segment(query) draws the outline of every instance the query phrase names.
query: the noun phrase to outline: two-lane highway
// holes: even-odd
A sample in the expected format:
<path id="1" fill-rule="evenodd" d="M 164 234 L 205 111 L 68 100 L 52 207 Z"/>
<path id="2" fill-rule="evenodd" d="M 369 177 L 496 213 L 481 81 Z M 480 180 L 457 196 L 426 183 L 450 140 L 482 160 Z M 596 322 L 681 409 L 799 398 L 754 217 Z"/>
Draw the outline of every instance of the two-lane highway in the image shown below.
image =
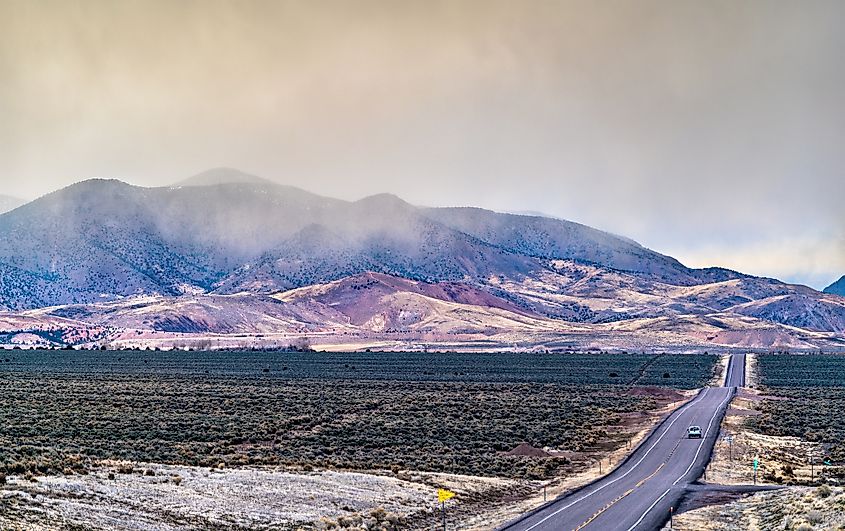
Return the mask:
<path id="1" fill-rule="evenodd" d="M 730 357 L 724 380 L 724 386 L 737 388 L 745 386 L 746 365 L 746 358 L 745 354 L 735 354 Z"/>
<path id="2" fill-rule="evenodd" d="M 509 531 L 611 530 L 632 531 L 659 529 L 668 517 L 670 507 L 675 507 L 686 486 L 699 477 L 710 458 L 726 407 L 738 387 L 744 386 L 745 370 L 745 354 L 735 354 L 730 357 L 724 379 L 724 387 L 706 387 L 692 400 L 672 413 L 626 460 L 612 472 L 598 481 L 560 498 L 538 510 L 504 526 Z M 702 439 L 687 439 L 688 428 L 695 425 L 702 428 Z"/>

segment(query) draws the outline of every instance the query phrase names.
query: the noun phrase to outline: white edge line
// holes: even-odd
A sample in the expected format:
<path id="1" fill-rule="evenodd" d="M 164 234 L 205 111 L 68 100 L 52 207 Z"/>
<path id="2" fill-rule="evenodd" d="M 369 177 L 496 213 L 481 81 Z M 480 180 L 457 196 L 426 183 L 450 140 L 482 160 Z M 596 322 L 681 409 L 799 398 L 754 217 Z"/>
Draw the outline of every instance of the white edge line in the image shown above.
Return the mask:
<path id="1" fill-rule="evenodd" d="M 559 513 L 584 500 L 616 482 L 621 480 L 635 470 L 638 465 L 642 462 L 657 445 L 669 431 L 672 425 L 681 417 L 680 412 L 692 404 L 702 399 L 710 388 L 708 387 L 703 390 L 695 399 L 689 402 L 674 412 L 678 414 L 664 429 L 662 434 L 638 461 L 625 473 L 619 477 L 602 485 L 598 488 L 551 513 L 533 525 L 525 529 L 525 531 L 531 531 Z"/>
<path id="2" fill-rule="evenodd" d="M 670 491 L 672 488 L 668 489 L 659 497 L 655 501 L 640 517 L 627 531 L 631 531 L 637 527 L 644 520 L 646 516 Z"/>

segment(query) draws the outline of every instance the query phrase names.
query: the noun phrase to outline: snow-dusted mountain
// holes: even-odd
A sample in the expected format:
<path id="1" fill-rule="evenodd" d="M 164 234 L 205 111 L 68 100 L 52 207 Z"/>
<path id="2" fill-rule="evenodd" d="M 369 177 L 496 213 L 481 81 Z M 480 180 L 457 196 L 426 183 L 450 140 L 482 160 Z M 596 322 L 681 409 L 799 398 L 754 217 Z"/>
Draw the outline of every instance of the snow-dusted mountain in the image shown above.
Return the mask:
<path id="1" fill-rule="evenodd" d="M 0 341 L 28 331 L 55 338 L 45 330 L 74 330 L 69 337 L 138 340 L 170 334 L 232 334 L 249 337 L 315 333 L 324 341 L 359 345 L 388 337 L 405 345 L 439 343 L 554 344 L 573 334 L 575 343 L 636 344 L 715 344 L 813 347 L 839 342 L 845 328 L 845 299 L 806 288 L 720 269 L 695 270 L 628 239 L 572 222 L 540 216 L 505 214 L 474 208 L 419 208 L 386 193 L 351 202 L 327 198 L 228 169 L 209 171 L 170 187 L 142 188 L 111 180 L 85 180 L 0 216 L 0 310 Z"/>
<path id="2" fill-rule="evenodd" d="M 17 309 L 78 302 L 96 302 L 105 298 L 138 294 L 175 295 L 186 292 L 272 292 L 330 281 L 369 270 L 424 281 L 465 281 L 488 284 L 493 277 L 519 281 L 548 269 L 547 260 L 557 258 L 572 259 L 686 285 L 697 283 L 699 274 L 671 259 L 642 247 L 632 241 L 566 221 L 496 213 L 482 210 L 420 209 L 386 193 L 352 202 L 326 198 L 294 188 L 242 179 L 246 182 L 141 189 L 118 181 L 90 180 L 65 188 L 0 217 L 0 304 Z"/>

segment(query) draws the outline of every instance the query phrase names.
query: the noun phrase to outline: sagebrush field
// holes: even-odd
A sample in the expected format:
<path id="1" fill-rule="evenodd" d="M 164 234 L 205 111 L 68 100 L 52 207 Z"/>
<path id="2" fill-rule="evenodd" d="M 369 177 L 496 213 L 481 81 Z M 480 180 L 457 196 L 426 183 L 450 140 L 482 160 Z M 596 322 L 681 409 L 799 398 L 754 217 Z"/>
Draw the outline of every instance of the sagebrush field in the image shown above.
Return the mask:
<path id="1" fill-rule="evenodd" d="M 760 407 L 762 415 L 749 419 L 749 426 L 767 435 L 786 436 L 796 436 L 812 442 L 821 443 L 826 450 L 825 455 L 816 456 L 820 460 L 828 457 L 831 463 L 840 466 L 845 464 L 845 418 L 842 413 L 845 409 L 845 384 L 842 379 L 845 374 L 845 355 L 825 354 L 797 355 L 781 354 L 758 355 L 758 367 L 761 389 L 765 393 L 783 399 L 764 401 Z"/>
<path id="2" fill-rule="evenodd" d="M 538 478 L 555 474 L 570 463 L 566 458 L 539 460 L 504 454 L 523 442 L 577 452 L 623 445 L 625 435 L 609 428 L 620 424 L 621 414 L 654 409 L 656 398 L 631 387 L 660 385 L 687 388 L 701 386 L 711 377 L 716 356 L 586 354 L 518 355 L 368 353 L 342 354 L 243 352 L 148 352 L 6 351 L 0 364 L 0 470 L 10 474 L 73 472 L 100 458 L 208 466 L 228 466 L 274 464 L 345 469 L 410 469 L 500 476 Z"/>

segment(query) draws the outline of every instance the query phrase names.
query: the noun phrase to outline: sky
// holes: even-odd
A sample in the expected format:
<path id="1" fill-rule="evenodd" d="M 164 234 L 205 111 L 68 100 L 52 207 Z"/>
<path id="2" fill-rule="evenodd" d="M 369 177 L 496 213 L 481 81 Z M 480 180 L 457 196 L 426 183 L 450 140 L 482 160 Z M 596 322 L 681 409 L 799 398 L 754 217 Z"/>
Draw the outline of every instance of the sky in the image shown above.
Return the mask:
<path id="1" fill-rule="evenodd" d="M 845 62 L 844 1 L 540 1 L 265 1 L 0 0 L 0 194 L 32 198 L 88 177 L 111 177 L 146 186 L 167 185 L 215 166 L 232 167 L 321 194 L 350 200 L 387 191 L 418 205 L 477 205 L 498 210 L 542 212 L 622 234 L 695 267 L 717 265 L 823 288 L 845 272 Z"/>

